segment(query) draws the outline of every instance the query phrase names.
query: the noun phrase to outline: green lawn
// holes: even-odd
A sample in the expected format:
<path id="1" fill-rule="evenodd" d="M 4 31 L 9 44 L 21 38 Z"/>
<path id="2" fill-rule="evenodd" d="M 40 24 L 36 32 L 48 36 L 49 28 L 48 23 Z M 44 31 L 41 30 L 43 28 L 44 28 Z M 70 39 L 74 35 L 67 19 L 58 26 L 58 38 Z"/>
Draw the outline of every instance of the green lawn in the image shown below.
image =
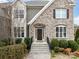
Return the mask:
<path id="1" fill-rule="evenodd" d="M 72 57 L 72 59 L 79 59 L 79 57 Z"/>

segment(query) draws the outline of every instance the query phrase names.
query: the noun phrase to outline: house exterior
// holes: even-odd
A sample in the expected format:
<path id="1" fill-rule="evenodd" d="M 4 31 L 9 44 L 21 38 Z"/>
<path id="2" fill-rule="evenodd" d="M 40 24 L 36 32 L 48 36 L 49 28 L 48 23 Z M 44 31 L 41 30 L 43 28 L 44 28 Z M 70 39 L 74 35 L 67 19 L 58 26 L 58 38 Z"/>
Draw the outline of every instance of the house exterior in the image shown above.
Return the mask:
<path id="1" fill-rule="evenodd" d="M 14 2 L 8 3 L 1 3 L 0 6 L 0 17 L 1 15 L 0 22 L 1 20 L 0 25 L 1 23 L 0 27 L 3 27 L 1 28 L 0 29 L 0 38 L 6 38 L 10 37 L 14 38 L 18 38 L 33 37 L 33 41 L 37 41 L 41 40 L 42 41 L 46 41 L 47 37 L 48 38 L 51 40 L 53 38 L 61 39 L 74 40 L 74 31 L 73 16 L 73 8 L 75 4 L 73 0 L 52 0 L 48 1 L 38 0 L 34 0 L 26 2 L 24 2 L 20 0 L 15 0 Z"/>

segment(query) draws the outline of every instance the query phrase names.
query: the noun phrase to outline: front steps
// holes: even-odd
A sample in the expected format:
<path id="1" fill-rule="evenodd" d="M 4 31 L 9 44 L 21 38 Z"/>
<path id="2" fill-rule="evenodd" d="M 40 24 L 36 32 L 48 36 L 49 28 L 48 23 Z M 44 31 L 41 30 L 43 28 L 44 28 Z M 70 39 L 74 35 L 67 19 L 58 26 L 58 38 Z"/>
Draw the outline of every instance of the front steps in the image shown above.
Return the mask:
<path id="1" fill-rule="evenodd" d="M 50 59 L 50 55 L 51 57 L 49 49 L 47 42 L 33 42 L 31 48 L 31 50 L 27 58 L 28 59 Z"/>

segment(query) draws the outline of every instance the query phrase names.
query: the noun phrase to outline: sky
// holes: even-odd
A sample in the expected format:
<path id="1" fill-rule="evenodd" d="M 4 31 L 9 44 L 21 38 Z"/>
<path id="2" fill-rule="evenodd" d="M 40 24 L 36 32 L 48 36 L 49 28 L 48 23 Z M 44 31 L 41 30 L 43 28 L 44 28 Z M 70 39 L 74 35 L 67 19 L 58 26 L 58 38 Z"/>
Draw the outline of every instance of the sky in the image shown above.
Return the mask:
<path id="1" fill-rule="evenodd" d="M 79 0 L 75 0 L 76 5 L 74 7 L 74 12 L 73 10 L 74 14 L 74 24 L 75 24 L 79 25 Z M 7 0 L 0 0 L 0 2 L 7 2 Z M 28 0 L 28 1 L 29 1 L 30 0 Z"/>
<path id="2" fill-rule="evenodd" d="M 74 8 L 74 24 L 78 24 L 79 26 L 79 0 L 76 0 L 76 4 Z"/>

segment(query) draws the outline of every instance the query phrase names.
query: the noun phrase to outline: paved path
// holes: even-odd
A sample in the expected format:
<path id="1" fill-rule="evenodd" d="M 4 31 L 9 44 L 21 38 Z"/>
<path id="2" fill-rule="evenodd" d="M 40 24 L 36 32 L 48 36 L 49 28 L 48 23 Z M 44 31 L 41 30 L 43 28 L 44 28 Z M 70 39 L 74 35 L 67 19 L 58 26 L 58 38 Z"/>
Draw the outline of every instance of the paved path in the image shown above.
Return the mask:
<path id="1" fill-rule="evenodd" d="M 50 59 L 50 55 L 48 54 L 29 54 L 26 59 Z"/>
<path id="2" fill-rule="evenodd" d="M 28 57 L 24 59 L 51 59 L 51 56 L 48 45 L 45 41 L 45 43 L 43 42 L 44 43 L 39 42 L 37 43 L 33 43 L 31 49 L 31 50 L 28 56 L 26 56 Z"/>

